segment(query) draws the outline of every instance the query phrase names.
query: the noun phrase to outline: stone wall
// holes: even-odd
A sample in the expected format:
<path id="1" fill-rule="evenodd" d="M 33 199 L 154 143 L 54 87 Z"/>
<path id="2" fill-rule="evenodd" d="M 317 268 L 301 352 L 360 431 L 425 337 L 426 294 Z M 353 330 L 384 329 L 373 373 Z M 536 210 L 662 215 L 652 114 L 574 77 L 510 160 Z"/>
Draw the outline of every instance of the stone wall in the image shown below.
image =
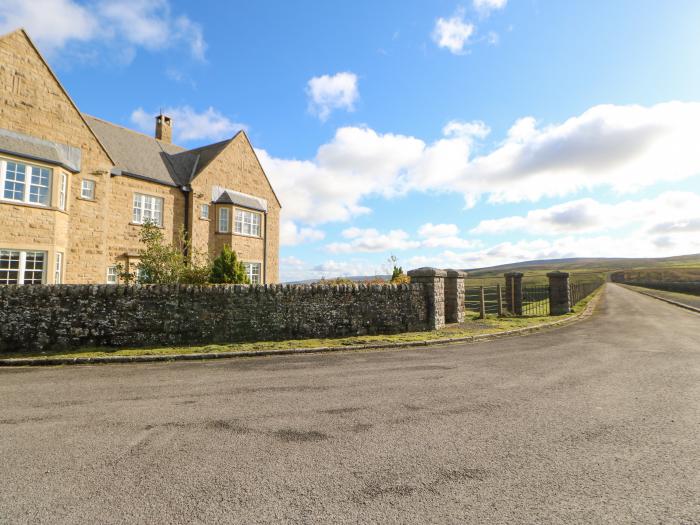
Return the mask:
<path id="1" fill-rule="evenodd" d="M 432 329 L 426 284 L 403 285 L 312 285 L 308 286 L 278 285 L 257 286 L 237 285 L 208 286 L 162 285 L 132 286 L 118 285 L 0 286 L 0 352 L 47 350 L 88 346 L 162 346 L 378 334 Z"/>

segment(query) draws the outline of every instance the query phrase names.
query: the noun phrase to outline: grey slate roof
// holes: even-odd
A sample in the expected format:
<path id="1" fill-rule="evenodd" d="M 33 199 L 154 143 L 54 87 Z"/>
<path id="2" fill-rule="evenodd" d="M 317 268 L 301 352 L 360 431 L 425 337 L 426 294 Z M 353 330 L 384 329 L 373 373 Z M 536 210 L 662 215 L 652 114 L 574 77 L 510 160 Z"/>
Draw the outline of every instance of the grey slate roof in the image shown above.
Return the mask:
<path id="1" fill-rule="evenodd" d="M 169 157 L 186 151 L 185 148 L 168 143 L 88 115 L 84 114 L 85 120 L 102 143 L 114 161 L 117 169 L 127 174 L 138 176 L 166 184 L 178 186 L 186 184 L 189 180 L 189 175 L 186 171 L 187 167 L 192 165 L 194 159 L 188 159 L 192 163 L 188 164 L 182 162 L 176 163 L 177 168 L 171 162 Z"/>
<path id="2" fill-rule="evenodd" d="M 217 186 L 216 185 L 213 189 L 212 201 L 217 204 L 231 204 L 255 210 L 266 212 L 268 208 L 266 200 L 258 197 Z"/>
<path id="3" fill-rule="evenodd" d="M 82 115 L 116 164 L 113 173 L 146 179 L 172 186 L 186 186 L 221 153 L 233 138 L 209 145 L 189 150 L 181 147 L 85 114 Z M 213 190 L 212 201 L 216 203 L 226 203 L 266 212 L 269 206 L 265 199 L 221 187 L 215 186 Z"/>
<path id="4" fill-rule="evenodd" d="M 61 166 L 73 172 L 79 172 L 81 164 L 81 149 L 63 144 L 33 137 L 23 134 L 0 128 L 0 152 L 19 156 Z"/>

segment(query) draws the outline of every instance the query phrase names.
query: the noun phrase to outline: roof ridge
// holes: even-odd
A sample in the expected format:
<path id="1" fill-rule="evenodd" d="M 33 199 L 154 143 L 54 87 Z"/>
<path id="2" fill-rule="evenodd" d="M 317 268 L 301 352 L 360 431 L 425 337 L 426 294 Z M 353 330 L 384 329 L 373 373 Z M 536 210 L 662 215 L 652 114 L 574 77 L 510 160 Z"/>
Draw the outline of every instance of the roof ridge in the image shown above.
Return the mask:
<path id="1" fill-rule="evenodd" d="M 93 119 L 134 134 L 139 135 L 144 137 L 155 141 L 159 144 L 166 144 L 180 148 L 184 151 L 188 150 L 184 147 L 179 145 L 171 142 L 164 141 L 153 136 L 145 133 L 125 126 L 120 124 L 115 123 L 99 117 L 85 113 L 81 113 L 86 117 Z"/>

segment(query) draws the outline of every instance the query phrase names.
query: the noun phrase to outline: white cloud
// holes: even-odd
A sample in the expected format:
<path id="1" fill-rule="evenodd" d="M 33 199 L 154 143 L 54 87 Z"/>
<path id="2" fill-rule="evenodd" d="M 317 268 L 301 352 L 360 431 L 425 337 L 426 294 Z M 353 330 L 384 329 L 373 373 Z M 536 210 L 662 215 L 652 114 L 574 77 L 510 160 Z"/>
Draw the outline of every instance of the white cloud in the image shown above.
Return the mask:
<path id="1" fill-rule="evenodd" d="M 633 224 L 650 233 L 667 233 L 692 231 L 695 225 L 700 223 L 700 195 L 689 192 L 666 192 L 652 199 L 630 200 L 612 204 L 601 203 L 593 199 L 582 199 L 563 203 L 548 208 L 531 210 L 525 216 L 514 216 L 482 221 L 470 232 L 474 234 L 497 234 L 513 231 L 526 231 L 533 234 L 555 235 L 598 232 L 618 229 Z"/>
<path id="2" fill-rule="evenodd" d="M 344 109 L 348 111 L 354 111 L 354 105 L 359 96 L 357 77 L 354 73 L 348 72 L 341 72 L 334 75 L 323 75 L 318 77 L 314 77 L 309 80 L 307 86 L 307 94 L 309 98 L 309 111 L 318 116 L 320 120 L 325 121 L 329 117 L 331 112 L 336 109 Z"/>
<path id="3" fill-rule="evenodd" d="M 456 236 L 459 232 L 459 227 L 454 224 L 438 224 L 426 223 L 421 226 L 418 231 L 419 235 L 426 237 L 445 237 Z"/>
<path id="4" fill-rule="evenodd" d="M 280 244 L 284 246 L 293 246 L 305 243 L 318 241 L 324 239 L 325 235 L 323 231 L 314 228 L 306 227 L 300 227 L 292 221 L 282 220 L 280 230 Z"/>
<path id="5" fill-rule="evenodd" d="M 435 43 L 441 48 L 445 48 L 454 54 L 463 54 L 465 45 L 469 43 L 470 37 L 474 34 L 476 27 L 472 24 L 465 21 L 463 10 L 458 10 L 451 18 L 447 19 L 440 17 L 436 21 L 432 36 Z"/>
<path id="6" fill-rule="evenodd" d="M 101 0 L 85 4 L 72 0 L 4 0 L 0 5 L 0 33 L 24 27 L 41 48 L 50 53 L 58 51 L 70 44 L 90 41 L 115 46 L 122 61 L 129 61 L 135 53 L 134 47 L 142 47 L 153 51 L 184 45 L 195 59 L 204 60 L 206 46 L 201 26 L 184 15 L 173 15 L 169 0 Z"/>
<path id="7" fill-rule="evenodd" d="M 480 14 L 484 15 L 488 15 L 491 11 L 503 9 L 507 5 L 507 0 L 473 0 L 473 6 Z"/>
<path id="8" fill-rule="evenodd" d="M 483 123 L 448 123 L 444 130 L 447 135 L 429 144 L 416 137 L 388 133 L 382 134 L 365 127 L 346 127 L 338 129 L 332 141 L 320 147 L 313 160 L 290 160 L 275 158 L 262 150 L 258 151 L 261 162 L 284 203 L 286 219 L 313 225 L 333 221 L 345 221 L 370 211 L 362 202 L 368 196 L 395 197 L 411 191 L 462 192 L 468 205 L 474 205 L 483 194 L 492 202 L 534 201 L 544 196 L 561 197 L 583 189 L 607 187 L 622 193 L 629 192 L 660 182 L 676 181 L 700 174 L 700 149 L 696 145 L 700 130 L 700 102 L 670 102 L 649 107 L 604 105 L 595 107 L 560 124 L 539 126 L 533 117 L 518 119 L 508 132 L 505 139 L 489 152 L 474 157 L 474 139 L 485 136 L 487 128 Z"/>
<path id="9" fill-rule="evenodd" d="M 452 120 L 445 125 L 442 131 L 444 136 L 450 138 L 461 138 L 465 139 L 480 138 L 486 137 L 490 133 L 490 129 L 483 121 L 477 121 L 467 122 L 456 120 Z"/>
<path id="10" fill-rule="evenodd" d="M 163 113 L 170 116 L 172 120 L 174 139 L 175 144 L 203 140 L 214 142 L 232 137 L 238 131 L 247 127 L 243 124 L 234 122 L 212 107 L 208 108 L 202 112 L 198 112 L 189 106 L 165 107 Z M 131 121 L 142 131 L 149 134 L 153 133 L 155 126 L 155 118 L 156 112 L 150 113 L 138 107 L 131 115 Z"/>
<path id="11" fill-rule="evenodd" d="M 403 250 L 420 247 L 420 242 L 409 240 L 409 234 L 401 229 L 392 230 L 385 234 L 381 233 L 375 229 L 362 229 L 353 227 L 347 229 L 342 232 L 343 237 L 347 239 L 352 239 L 348 242 L 337 242 L 326 245 L 326 250 L 332 253 L 382 252 L 397 250 Z"/>

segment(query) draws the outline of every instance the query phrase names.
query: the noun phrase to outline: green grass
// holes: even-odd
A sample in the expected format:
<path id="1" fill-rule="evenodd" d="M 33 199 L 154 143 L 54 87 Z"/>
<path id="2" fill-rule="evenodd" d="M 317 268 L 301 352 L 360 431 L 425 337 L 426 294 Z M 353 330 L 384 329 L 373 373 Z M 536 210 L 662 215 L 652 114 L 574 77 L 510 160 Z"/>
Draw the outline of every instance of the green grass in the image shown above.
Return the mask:
<path id="1" fill-rule="evenodd" d="M 572 316 L 582 311 L 595 294 L 593 294 L 575 306 L 571 314 L 557 317 L 544 316 L 522 317 L 500 317 L 489 315 L 484 319 L 478 319 L 478 315 L 469 315 L 464 324 L 451 325 L 440 330 L 404 333 L 391 335 L 379 335 L 336 338 L 303 339 L 280 341 L 263 341 L 259 342 L 189 346 L 137 348 L 102 348 L 88 347 L 65 351 L 41 353 L 24 353 L 0 354 L 0 358 L 43 357 L 68 357 L 136 356 L 147 355 L 167 355 L 201 353 L 241 352 L 263 350 L 329 347 L 340 348 L 353 345 L 378 345 L 386 343 L 400 343 L 448 338 L 454 338 L 487 334 L 496 334 L 504 331 L 533 326 Z"/>

